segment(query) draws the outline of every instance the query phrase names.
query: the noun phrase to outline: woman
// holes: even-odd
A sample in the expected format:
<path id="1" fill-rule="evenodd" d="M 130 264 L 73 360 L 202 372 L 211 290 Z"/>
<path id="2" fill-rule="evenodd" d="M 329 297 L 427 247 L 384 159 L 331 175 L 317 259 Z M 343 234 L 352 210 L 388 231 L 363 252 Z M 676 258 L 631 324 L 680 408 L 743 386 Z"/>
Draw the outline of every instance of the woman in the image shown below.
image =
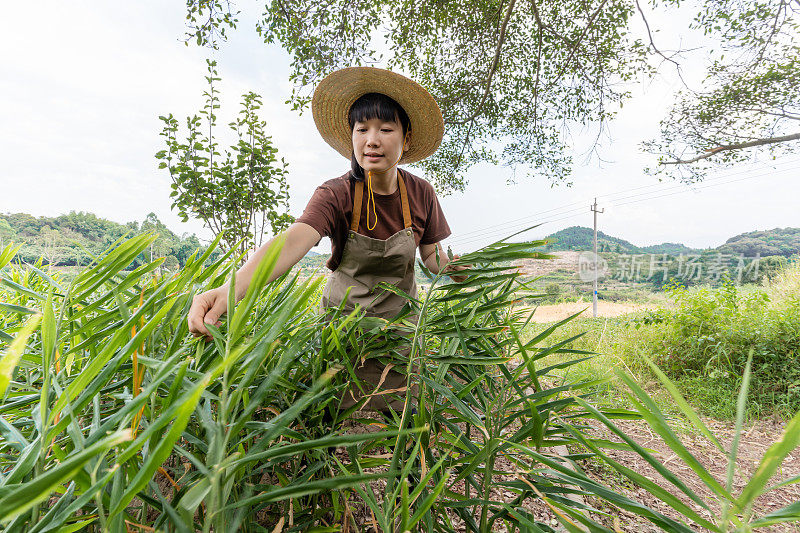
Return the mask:
<path id="1" fill-rule="evenodd" d="M 285 273 L 325 236 L 332 240 L 332 255 L 327 265 L 332 271 L 323 292 L 322 303 L 327 308 L 343 304 L 346 311 L 360 305 L 369 315 L 392 319 L 404 305 L 406 299 L 392 292 L 379 290 L 378 284 L 387 282 L 412 295 L 416 294 L 414 267 L 417 247 L 425 266 L 436 274 L 450 261 L 439 243 L 451 233 L 432 186 L 428 182 L 396 167 L 400 163 L 413 163 L 429 157 L 439 146 L 444 130 L 441 112 L 433 97 L 422 87 L 406 77 L 386 70 L 368 67 L 352 67 L 333 72 L 318 85 L 312 100 L 312 111 L 317 128 L 326 142 L 352 162 L 349 172 L 318 187 L 302 215 L 285 233 L 286 239 L 270 281 Z M 215 323 L 227 309 L 227 286 L 196 295 L 188 316 L 189 329 L 195 335 L 209 335 L 204 323 Z M 236 301 L 244 295 L 257 266 L 271 242 L 258 249 L 236 274 Z M 377 387 L 385 367 L 372 358 L 356 369 L 359 377 Z M 391 369 L 384 377 L 383 389 L 405 388 L 406 377 Z M 397 408 L 402 404 L 398 398 L 388 402 L 383 395 L 375 395 L 364 408 L 376 409 Z M 351 407 L 359 398 L 347 393 L 342 400 L 341 408 Z"/>

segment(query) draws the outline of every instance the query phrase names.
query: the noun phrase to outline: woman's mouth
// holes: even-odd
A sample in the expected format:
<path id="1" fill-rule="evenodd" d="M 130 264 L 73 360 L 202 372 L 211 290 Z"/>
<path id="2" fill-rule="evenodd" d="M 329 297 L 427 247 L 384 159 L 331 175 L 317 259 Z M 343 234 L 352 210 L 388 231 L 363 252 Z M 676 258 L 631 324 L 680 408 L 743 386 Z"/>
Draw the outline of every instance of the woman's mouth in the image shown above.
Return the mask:
<path id="1" fill-rule="evenodd" d="M 366 154 L 365 157 L 368 161 L 374 162 L 379 160 L 383 157 L 382 155 L 370 154 Z"/>

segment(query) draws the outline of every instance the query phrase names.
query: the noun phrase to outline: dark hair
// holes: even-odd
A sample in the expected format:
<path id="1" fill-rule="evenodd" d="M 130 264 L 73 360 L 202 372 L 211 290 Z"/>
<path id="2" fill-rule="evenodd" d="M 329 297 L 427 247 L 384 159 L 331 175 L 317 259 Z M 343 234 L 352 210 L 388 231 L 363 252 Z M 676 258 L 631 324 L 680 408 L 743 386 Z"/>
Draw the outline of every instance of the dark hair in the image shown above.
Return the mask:
<path id="1" fill-rule="evenodd" d="M 386 122 L 399 122 L 402 128 L 404 139 L 410 128 L 410 120 L 404 109 L 393 99 L 381 93 L 367 93 L 358 98 L 351 107 L 348 116 L 349 127 L 352 132 L 356 122 L 362 122 L 376 118 Z M 364 171 L 358 162 L 354 153 L 351 153 L 351 175 L 356 179 L 361 180 L 365 178 Z"/>

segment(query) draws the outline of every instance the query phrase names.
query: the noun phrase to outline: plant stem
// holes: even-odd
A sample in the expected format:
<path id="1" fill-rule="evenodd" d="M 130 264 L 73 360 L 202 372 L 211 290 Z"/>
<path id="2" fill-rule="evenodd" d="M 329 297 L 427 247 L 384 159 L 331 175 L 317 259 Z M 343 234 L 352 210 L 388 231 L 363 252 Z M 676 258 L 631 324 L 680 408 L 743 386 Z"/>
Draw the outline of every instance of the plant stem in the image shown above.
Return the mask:
<path id="1" fill-rule="evenodd" d="M 493 452 L 488 456 L 485 468 L 483 482 L 484 488 L 483 501 L 489 501 L 493 469 L 495 458 L 495 453 Z M 490 533 L 488 526 L 488 504 L 484 503 L 482 506 L 480 528 L 481 533 Z"/>

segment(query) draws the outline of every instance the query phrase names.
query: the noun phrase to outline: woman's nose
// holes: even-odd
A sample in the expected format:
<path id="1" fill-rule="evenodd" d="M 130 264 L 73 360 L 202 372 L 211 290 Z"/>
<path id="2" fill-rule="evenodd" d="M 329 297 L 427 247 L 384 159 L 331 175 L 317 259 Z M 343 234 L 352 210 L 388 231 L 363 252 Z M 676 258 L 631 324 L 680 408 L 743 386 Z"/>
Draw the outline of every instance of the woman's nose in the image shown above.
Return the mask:
<path id="1" fill-rule="evenodd" d="M 368 146 L 378 146 L 379 142 L 379 137 L 378 132 L 374 131 L 368 131 L 366 140 Z"/>

